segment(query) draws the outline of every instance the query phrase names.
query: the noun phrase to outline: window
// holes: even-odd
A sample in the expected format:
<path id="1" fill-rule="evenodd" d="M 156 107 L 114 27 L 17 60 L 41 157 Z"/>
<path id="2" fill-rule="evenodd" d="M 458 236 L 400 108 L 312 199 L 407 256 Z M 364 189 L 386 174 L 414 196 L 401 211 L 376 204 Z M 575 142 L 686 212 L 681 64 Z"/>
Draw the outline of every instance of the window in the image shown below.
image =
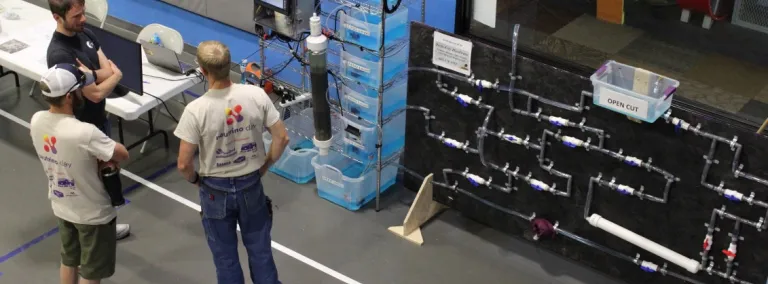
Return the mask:
<path id="1" fill-rule="evenodd" d="M 610 59 L 656 72 L 679 80 L 681 84 L 679 95 L 733 113 L 741 113 L 755 121 L 762 122 L 768 115 L 768 47 L 768 0 L 739 0 L 733 1 L 683 0 L 458 0 L 457 32 L 510 47 L 512 30 L 515 24 L 521 25 L 517 46 L 555 59 L 568 61 L 594 70 Z M 712 25 L 708 29 L 701 26 L 706 22 L 705 15 L 694 9 L 709 6 L 713 2 Z M 687 22 L 680 21 L 688 15 L 678 3 L 684 3 L 693 8 Z"/>

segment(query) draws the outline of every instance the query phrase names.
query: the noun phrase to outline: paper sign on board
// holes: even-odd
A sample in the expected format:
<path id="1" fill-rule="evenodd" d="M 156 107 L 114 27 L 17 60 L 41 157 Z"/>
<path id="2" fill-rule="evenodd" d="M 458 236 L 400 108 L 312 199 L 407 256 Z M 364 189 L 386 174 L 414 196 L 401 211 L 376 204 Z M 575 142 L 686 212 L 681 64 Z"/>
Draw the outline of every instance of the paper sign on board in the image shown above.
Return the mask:
<path id="1" fill-rule="evenodd" d="M 599 103 L 600 105 L 618 112 L 635 116 L 642 119 L 647 119 L 648 115 L 648 101 L 643 100 L 628 96 L 604 87 L 600 92 Z"/>
<path id="2" fill-rule="evenodd" d="M 434 37 L 433 54 L 432 63 L 438 66 L 469 76 L 471 73 L 471 60 L 472 42 L 459 39 L 438 32 L 434 32 Z"/>

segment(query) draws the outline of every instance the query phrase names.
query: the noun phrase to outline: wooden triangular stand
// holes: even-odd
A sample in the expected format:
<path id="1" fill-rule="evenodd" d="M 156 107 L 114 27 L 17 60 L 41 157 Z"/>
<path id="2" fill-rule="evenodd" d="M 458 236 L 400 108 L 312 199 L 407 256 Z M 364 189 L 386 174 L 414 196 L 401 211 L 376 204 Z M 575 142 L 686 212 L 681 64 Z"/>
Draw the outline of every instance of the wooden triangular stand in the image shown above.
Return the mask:
<path id="1" fill-rule="evenodd" d="M 420 226 L 422 225 L 446 207 L 433 200 L 433 186 L 432 182 L 433 178 L 433 174 L 429 174 L 424 180 L 406 216 L 402 226 L 393 226 L 388 228 L 388 230 L 418 245 L 422 245 L 424 241 L 421 233 Z"/>

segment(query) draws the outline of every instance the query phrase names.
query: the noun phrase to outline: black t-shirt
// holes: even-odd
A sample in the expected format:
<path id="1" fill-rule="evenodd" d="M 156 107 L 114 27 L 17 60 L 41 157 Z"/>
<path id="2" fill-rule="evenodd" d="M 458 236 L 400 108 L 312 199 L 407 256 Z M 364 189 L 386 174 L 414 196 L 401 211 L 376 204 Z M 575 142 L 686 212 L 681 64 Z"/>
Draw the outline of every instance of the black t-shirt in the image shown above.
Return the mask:
<path id="1" fill-rule="evenodd" d="M 97 51 L 101 48 L 97 37 L 87 28 L 71 37 L 55 31 L 53 35 L 47 51 L 47 64 L 49 68 L 57 64 L 66 63 L 78 65 L 76 58 L 88 68 L 92 70 L 97 70 L 101 68 Z M 106 123 L 105 104 L 104 100 L 98 103 L 96 103 L 84 98 L 84 104 L 82 108 L 75 110 L 75 117 L 81 121 L 91 123 L 103 131 Z"/>

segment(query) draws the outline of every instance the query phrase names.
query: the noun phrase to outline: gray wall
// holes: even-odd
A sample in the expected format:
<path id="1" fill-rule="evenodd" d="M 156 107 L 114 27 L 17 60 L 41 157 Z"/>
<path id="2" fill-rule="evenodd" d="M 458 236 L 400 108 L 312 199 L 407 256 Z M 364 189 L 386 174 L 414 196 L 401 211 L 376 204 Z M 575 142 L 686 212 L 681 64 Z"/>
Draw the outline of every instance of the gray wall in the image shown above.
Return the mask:
<path id="1" fill-rule="evenodd" d="M 254 0 L 161 0 L 167 3 L 189 11 L 215 20 L 249 32 L 254 32 L 253 12 Z"/>

